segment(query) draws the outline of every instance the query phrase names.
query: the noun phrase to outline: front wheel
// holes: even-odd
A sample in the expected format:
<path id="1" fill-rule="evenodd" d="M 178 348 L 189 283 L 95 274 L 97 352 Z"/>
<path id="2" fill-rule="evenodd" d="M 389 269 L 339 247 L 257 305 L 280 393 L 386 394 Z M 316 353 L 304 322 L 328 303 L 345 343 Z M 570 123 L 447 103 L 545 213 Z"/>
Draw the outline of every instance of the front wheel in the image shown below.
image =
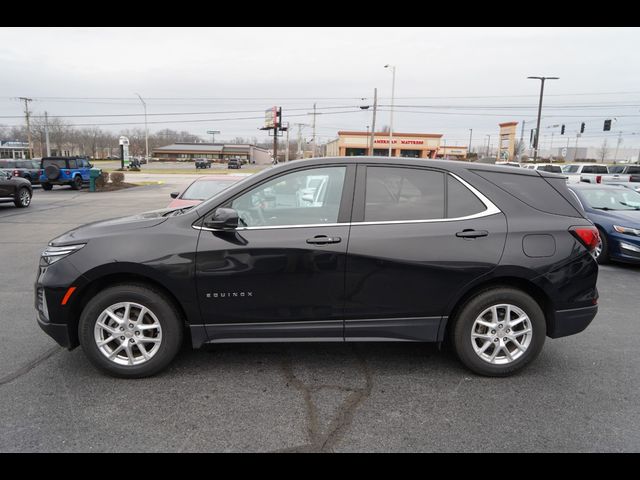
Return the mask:
<path id="1" fill-rule="evenodd" d="M 504 287 L 498 287 L 480 292 L 469 300 L 462 308 L 454 320 L 453 342 L 456 353 L 463 364 L 476 373 L 481 375 L 498 377 L 510 375 L 521 369 L 540 354 L 546 335 L 546 323 L 543 311 L 534 299 L 520 290 Z"/>
<path id="2" fill-rule="evenodd" d="M 105 289 L 92 298 L 83 309 L 79 324 L 79 339 L 85 353 L 94 366 L 110 375 L 125 378 L 139 378 L 154 375 L 167 367 L 179 350 L 183 340 L 183 327 L 179 314 L 163 294 L 148 286 L 136 284 L 122 284 Z"/>
<path id="3" fill-rule="evenodd" d="M 21 208 L 25 208 L 29 206 L 31 202 L 32 195 L 28 188 L 20 188 L 15 198 L 14 203 L 16 207 Z"/>

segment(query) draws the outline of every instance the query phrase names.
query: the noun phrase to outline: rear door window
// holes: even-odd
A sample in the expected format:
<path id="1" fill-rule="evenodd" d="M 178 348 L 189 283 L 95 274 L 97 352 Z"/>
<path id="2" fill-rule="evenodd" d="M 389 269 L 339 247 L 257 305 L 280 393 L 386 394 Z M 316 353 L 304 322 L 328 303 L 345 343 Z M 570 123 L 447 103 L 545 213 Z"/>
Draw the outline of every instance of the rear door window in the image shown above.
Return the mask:
<path id="1" fill-rule="evenodd" d="M 74 169 L 78 168 L 78 164 L 76 159 L 69 159 L 68 161 L 69 167 L 70 169 Z"/>
<path id="2" fill-rule="evenodd" d="M 366 176 L 365 206 L 364 221 L 394 221 L 440 219 L 445 217 L 444 173 L 423 169 L 368 166 Z"/>

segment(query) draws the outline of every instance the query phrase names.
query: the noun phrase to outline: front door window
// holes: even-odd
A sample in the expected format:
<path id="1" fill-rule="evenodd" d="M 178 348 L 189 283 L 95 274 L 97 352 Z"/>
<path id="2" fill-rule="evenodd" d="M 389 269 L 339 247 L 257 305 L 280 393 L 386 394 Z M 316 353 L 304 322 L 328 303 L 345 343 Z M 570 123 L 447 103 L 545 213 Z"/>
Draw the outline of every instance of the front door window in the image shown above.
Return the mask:
<path id="1" fill-rule="evenodd" d="M 310 225 L 332 223 L 337 223 L 339 210 L 345 178 L 346 167 L 323 167 L 293 172 L 276 178 L 267 182 L 231 201 L 227 206 L 234 209 L 238 212 L 241 227 L 261 227 L 295 225 Z"/>

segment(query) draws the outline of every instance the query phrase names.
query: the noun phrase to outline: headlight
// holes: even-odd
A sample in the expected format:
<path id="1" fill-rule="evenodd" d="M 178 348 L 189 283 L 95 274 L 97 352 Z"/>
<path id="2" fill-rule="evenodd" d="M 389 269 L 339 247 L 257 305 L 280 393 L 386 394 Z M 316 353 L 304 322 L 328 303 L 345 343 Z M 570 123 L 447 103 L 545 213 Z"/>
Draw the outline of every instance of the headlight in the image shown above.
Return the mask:
<path id="1" fill-rule="evenodd" d="M 613 225 L 614 230 L 620 233 L 638 236 L 640 236 L 640 229 L 636 229 L 636 228 Z"/>
<path id="2" fill-rule="evenodd" d="M 50 265 L 84 247 L 87 244 L 75 244 L 77 245 L 55 246 L 50 246 L 42 253 L 41 258 L 41 265 Z"/>

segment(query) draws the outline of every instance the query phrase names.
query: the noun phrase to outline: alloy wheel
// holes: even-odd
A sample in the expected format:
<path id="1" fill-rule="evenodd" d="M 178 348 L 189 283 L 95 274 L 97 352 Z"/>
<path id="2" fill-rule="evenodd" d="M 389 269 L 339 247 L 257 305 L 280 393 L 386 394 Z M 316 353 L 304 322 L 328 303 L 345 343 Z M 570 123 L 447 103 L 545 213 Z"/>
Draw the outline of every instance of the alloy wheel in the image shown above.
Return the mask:
<path id="1" fill-rule="evenodd" d="M 24 189 L 20 192 L 20 201 L 23 206 L 26 207 L 30 204 L 31 198 L 31 196 L 28 190 Z"/>
<path id="2" fill-rule="evenodd" d="M 105 357 L 116 364 L 128 366 L 139 365 L 149 361 L 159 351 L 162 341 L 162 330 L 159 320 L 151 310 L 141 304 L 130 302 L 120 302 L 107 307 L 98 317 L 94 330 L 94 339 L 99 350 Z"/>
<path id="3" fill-rule="evenodd" d="M 531 343 L 532 337 L 532 323 L 527 314 L 519 307 L 509 304 L 497 304 L 485 309 L 476 319 L 471 330 L 471 340 L 475 353 L 483 360 L 491 364 L 502 365 L 511 363 L 523 356 Z"/>

